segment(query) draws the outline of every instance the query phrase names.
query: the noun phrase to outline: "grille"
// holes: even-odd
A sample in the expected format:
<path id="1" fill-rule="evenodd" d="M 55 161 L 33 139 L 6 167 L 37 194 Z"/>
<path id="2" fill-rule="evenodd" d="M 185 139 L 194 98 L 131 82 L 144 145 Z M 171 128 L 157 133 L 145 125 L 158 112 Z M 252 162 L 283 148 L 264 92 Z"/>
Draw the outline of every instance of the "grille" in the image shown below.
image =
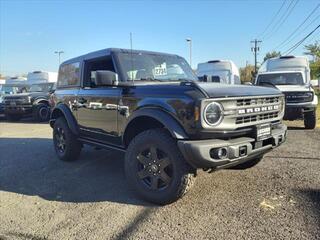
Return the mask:
<path id="1" fill-rule="evenodd" d="M 249 116 L 239 117 L 236 118 L 236 124 L 241 124 L 254 122 L 261 121 L 269 119 L 277 118 L 278 116 L 278 112 L 274 112 L 272 113 L 268 113 L 256 115 Z"/>
<path id="2" fill-rule="evenodd" d="M 276 103 L 280 103 L 280 97 L 266 97 L 264 98 L 250 98 L 237 100 L 237 106 L 251 106 L 262 105 Z"/>
<path id="3" fill-rule="evenodd" d="M 311 102 L 313 99 L 313 93 L 311 92 L 284 92 L 286 98 L 286 102 L 291 103 L 307 102 Z"/>

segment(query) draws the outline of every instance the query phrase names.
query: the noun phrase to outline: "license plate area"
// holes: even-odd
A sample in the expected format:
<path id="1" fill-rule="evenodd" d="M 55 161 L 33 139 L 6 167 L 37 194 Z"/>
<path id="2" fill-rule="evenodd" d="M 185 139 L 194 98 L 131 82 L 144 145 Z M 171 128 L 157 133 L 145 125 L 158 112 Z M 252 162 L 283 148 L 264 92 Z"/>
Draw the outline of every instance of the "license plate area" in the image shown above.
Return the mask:
<path id="1" fill-rule="evenodd" d="M 264 124 L 256 126 L 256 140 L 259 141 L 266 139 L 271 137 L 271 125 L 269 124 Z"/>

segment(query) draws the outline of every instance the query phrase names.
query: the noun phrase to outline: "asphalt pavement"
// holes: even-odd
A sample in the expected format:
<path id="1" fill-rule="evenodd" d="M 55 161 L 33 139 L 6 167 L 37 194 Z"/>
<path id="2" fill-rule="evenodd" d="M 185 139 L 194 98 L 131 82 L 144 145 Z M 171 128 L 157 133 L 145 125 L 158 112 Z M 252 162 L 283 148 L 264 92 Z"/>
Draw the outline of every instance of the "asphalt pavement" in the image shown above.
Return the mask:
<path id="1" fill-rule="evenodd" d="M 85 147 L 78 161 L 67 163 L 57 160 L 53 149 L 51 128 L 46 124 L 36 124 L 29 121 L 10 123 L 4 121 L 0 123 L 0 239 L 132 239 L 320 239 L 320 130 L 305 130 L 299 127 L 290 128 L 287 142 L 277 149 L 267 154 L 256 167 L 246 170 L 223 170 L 208 174 L 200 170 L 194 187 L 184 198 L 168 206 L 155 206 L 139 199 L 126 183 L 123 168 L 123 156 L 116 152 L 101 150 Z"/>

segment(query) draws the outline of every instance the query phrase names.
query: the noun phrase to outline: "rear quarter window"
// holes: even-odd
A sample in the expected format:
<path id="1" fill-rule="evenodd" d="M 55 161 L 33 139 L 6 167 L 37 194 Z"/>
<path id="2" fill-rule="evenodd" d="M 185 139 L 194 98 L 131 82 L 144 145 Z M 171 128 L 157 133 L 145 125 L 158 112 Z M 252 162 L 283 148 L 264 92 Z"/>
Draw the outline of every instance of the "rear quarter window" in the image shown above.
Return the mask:
<path id="1" fill-rule="evenodd" d="M 59 72 L 57 87 L 61 87 L 80 86 L 80 63 L 78 62 L 74 62 L 76 63 L 65 64 L 60 67 Z"/>

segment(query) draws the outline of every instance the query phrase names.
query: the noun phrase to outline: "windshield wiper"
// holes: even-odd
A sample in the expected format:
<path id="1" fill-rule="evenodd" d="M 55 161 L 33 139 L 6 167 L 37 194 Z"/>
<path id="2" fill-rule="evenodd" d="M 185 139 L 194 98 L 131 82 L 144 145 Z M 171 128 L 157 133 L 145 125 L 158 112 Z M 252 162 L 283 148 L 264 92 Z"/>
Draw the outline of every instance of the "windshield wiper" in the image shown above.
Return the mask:
<path id="1" fill-rule="evenodd" d="M 178 81 L 192 82 L 194 82 L 194 80 L 186 78 L 179 78 Z"/>
<path id="2" fill-rule="evenodd" d="M 147 78 L 141 78 L 136 80 L 141 81 L 155 81 L 162 82 L 163 80 L 158 79 L 149 77 Z"/>
<path id="3" fill-rule="evenodd" d="M 259 81 L 259 86 L 260 84 L 262 85 L 266 84 L 264 85 L 269 85 L 275 88 L 277 87 L 273 84 L 274 83 L 264 81 L 260 82 Z"/>

